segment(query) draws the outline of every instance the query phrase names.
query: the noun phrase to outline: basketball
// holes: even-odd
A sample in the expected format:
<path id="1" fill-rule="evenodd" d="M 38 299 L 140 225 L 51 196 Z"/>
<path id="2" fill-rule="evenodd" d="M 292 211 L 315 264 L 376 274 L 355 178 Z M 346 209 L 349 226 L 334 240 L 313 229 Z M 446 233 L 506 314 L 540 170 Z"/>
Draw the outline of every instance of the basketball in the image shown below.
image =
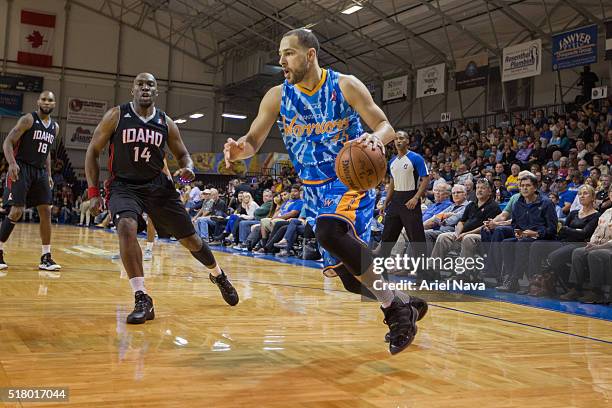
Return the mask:
<path id="1" fill-rule="evenodd" d="M 358 143 L 352 142 L 344 145 L 336 159 L 335 167 L 338 177 L 349 189 L 357 191 L 365 191 L 376 187 L 382 182 L 386 173 L 386 159 L 382 149 L 378 148 L 374 150 L 370 147 L 365 147 Z"/>

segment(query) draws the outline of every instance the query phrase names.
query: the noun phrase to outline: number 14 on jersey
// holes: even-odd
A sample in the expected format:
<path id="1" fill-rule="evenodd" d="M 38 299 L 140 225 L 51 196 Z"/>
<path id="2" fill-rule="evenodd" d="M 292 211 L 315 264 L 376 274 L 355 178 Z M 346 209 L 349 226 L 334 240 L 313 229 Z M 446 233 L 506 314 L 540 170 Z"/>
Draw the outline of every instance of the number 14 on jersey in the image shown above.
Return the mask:
<path id="1" fill-rule="evenodd" d="M 148 149 L 148 147 L 144 147 L 141 151 L 139 146 L 135 146 L 134 149 L 134 162 L 138 162 L 140 158 L 145 159 L 146 162 L 149 162 L 151 156 L 151 152 Z"/>

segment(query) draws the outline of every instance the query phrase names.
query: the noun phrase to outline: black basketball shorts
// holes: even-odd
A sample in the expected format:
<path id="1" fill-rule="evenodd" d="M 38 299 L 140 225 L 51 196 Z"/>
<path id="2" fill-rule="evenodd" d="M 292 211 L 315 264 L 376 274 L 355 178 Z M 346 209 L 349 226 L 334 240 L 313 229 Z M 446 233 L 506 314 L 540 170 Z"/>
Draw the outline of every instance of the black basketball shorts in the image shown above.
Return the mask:
<path id="1" fill-rule="evenodd" d="M 186 238 L 196 233 L 190 218 L 174 187 L 173 183 L 165 174 L 161 173 L 155 179 L 141 184 L 128 180 L 116 178 L 112 179 L 109 187 L 108 208 L 114 220 L 118 220 L 124 212 L 136 213 L 138 217 L 138 232 L 146 230 L 146 223 L 142 216 L 145 211 L 152 220 L 159 237 L 164 238 L 173 236 L 177 239 Z"/>
<path id="2" fill-rule="evenodd" d="M 49 183 L 49 176 L 46 168 L 38 168 L 22 162 L 16 162 L 20 168 L 17 181 L 11 181 L 7 175 L 3 198 L 3 202 L 5 206 L 18 206 L 33 207 L 46 204 L 48 205 L 52 204 L 52 192 Z"/>

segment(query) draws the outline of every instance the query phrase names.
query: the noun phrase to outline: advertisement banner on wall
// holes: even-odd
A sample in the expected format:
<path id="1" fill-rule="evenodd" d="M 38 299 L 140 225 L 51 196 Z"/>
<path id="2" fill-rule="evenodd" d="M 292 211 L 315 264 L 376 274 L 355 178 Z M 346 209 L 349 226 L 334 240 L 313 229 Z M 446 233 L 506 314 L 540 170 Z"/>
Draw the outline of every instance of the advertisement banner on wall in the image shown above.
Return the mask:
<path id="1" fill-rule="evenodd" d="M 91 125 L 86 125 L 80 124 L 68 123 L 65 130 L 64 135 L 65 147 L 72 149 L 86 150 L 93 136 L 94 131 L 97 126 Z"/>
<path id="2" fill-rule="evenodd" d="M 445 63 L 435 65 L 417 70 L 416 89 L 416 98 L 419 98 L 441 94 L 445 93 Z"/>
<path id="3" fill-rule="evenodd" d="M 12 111 L 16 113 L 21 113 L 23 106 L 23 94 L 19 93 L 16 94 L 12 93 L 0 92 L 0 108 L 8 111 Z"/>
<path id="4" fill-rule="evenodd" d="M 383 102 L 387 102 L 397 100 L 404 100 L 408 95 L 408 76 L 403 76 L 383 81 L 383 88 L 383 97 L 382 95 Z"/>
<path id="5" fill-rule="evenodd" d="M 455 75 L 455 89 L 459 90 L 482 86 L 483 87 L 487 85 L 487 81 L 489 68 L 488 56 L 487 52 L 469 57 L 461 58 L 456 60 Z"/>
<path id="6" fill-rule="evenodd" d="M 98 125 L 107 109 L 107 102 L 105 101 L 93 100 L 70 97 L 68 100 L 68 109 L 67 118 L 69 122 L 89 124 L 93 124 Z"/>
<path id="7" fill-rule="evenodd" d="M 597 62 L 597 39 L 598 29 L 596 24 L 590 26 L 578 28 L 570 31 L 553 35 L 552 40 L 552 70 L 560 70 L 580 66 L 592 64 Z"/>
<path id="8" fill-rule="evenodd" d="M 513 80 L 535 76 L 541 74 L 542 52 L 542 43 L 540 39 L 535 40 L 503 48 L 502 82 L 505 82 Z"/>

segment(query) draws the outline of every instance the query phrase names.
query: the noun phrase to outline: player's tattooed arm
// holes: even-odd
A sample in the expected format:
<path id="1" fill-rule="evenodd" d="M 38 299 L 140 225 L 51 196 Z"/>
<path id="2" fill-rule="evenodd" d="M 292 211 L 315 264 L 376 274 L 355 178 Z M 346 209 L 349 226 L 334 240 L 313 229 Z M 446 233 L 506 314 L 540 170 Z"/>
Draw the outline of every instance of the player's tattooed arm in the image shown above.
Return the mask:
<path id="1" fill-rule="evenodd" d="M 195 178 L 195 174 L 193 170 L 194 165 L 189 153 L 186 148 L 182 140 L 178 127 L 170 117 L 167 118 L 168 128 L 168 147 L 176 159 L 179 165 L 179 177 L 189 182 Z"/>
<path id="2" fill-rule="evenodd" d="M 93 136 L 86 153 L 85 162 L 85 166 L 86 176 L 89 188 L 89 198 L 96 201 L 96 208 L 93 209 L 94 206 L 92 202 L 92 210 L 94 213 L 98 211 L 99 202 L 98 198 L 99 194 L 98 188 L 99 184 L 99 164 L 98 159 L 103 149 L 108 145 L 109 141 L 117 126 L 120 114 L 120 107 L 114 107 L 105 113 L 103 118 L 94 131 Z"/>
<path id="3" fill-rule="evenodd" d="M 348 103 L 353 107 L 368 126 L 373 130 L 373 134 L 366 134 L 362 141 L 368 144 L 374 145 L 374 139 L 378 138 L 384 146 L 391 142 L 395 139 L 395 132 L 381 108 L 374 102 L 370 93 L 367 88 L 360 80 L 353 76 L 349 75 L 341 75 L 339 81 L 339 85 Z"/>
<path id="4" fill-rule="evenodd" d="M 20 118 L 15 126 L 10 131 L 3 143 L 3 147 L 4 155 L 9 165 L 8 176 L 11 180 L 16 181 L 18 178 L 20 169 L 15 159 L 14 152 L 14 147 L 18 142 L 22 135 L 32 127 L 33 123 L 33 115 L 29 113 Z"/>
<path id="5" fill-rule="evenodd" d="M 249 130 L 246 135 L 238 139 L 237 141 L 232 138 L 228 138 L 224 146 L 224 154 L 227 169 L 231 167 L 231 162 L 252 157 L 260 149 L 277 119 L 280 112 L 282 85 L 271 88 L 265 95 L 260 104 L 257 116 L 252 123 Z"/>

